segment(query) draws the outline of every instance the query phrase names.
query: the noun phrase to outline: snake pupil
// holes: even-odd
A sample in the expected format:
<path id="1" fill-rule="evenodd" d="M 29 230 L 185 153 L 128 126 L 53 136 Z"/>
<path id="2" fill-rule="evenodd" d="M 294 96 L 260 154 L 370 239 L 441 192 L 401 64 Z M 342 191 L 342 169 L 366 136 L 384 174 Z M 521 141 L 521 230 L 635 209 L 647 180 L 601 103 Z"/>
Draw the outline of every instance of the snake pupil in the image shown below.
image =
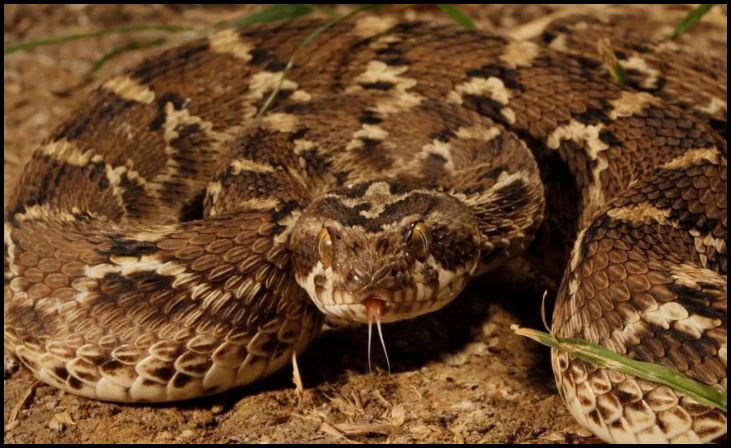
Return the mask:
<path id="1" fill-rule="evenodd" d="M 429 227 L 424 222 L 419 222 L 414 225 L 409 237 L 409 251 L 420 261 L 425 261 L 430 252 L 432 239 Z"/>
<path id="2" fill-rule="evenodd" d="M 318 235 L 317 242 L 317 252 L 320 260 L 324 268 L 327 268 L 331 266 L 334 260 L 334 248 L 330 234 L 328 230 L 323 227 L 320 231 Z"/>

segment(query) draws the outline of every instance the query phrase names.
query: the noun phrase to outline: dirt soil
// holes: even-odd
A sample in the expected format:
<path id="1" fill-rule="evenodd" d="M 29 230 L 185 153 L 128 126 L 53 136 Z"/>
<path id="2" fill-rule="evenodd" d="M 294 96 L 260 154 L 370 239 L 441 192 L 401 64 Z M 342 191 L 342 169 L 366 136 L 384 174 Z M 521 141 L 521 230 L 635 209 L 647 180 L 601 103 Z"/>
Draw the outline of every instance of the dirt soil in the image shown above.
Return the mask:
<path id="1" fill-rule="evenodd" d="M 289 367 L 255 385 L 205 399 L 165 405 L 119 405 L 83 399 L 35 382 L 24 368 L 4 381 L 4 443 L 133 443 L 156 442 L 216 443 L 264 442 L 283 443 L 338 442 L 577 443 L 598 442 L 574 422 L 557 395 L 547 349 L 512 333 L 510 324 L 541 328 L 539 293 L 521 290 L 505 271 L 474 281 L 461 297 L 442 311 L 408 322 L 384 326 L 392 370 L 389 374 L 379 347 L 374 345 L 373 372 L 369 372 L 366 353 L 367 332 L 365 327 L 329 327 L 298 362 L 305 391 L 297 393 Z M 164 35 L 171 46 L 193 36 L 186 34 L 137 33 L 76 41 L 14 54 L 4 59 L 4 200 L 36 145 L 103 79 L 159 50 L 131 51 L 111 60 L 93 79 L 87 79 L 88 71 L 101 57 L 135 41 L 144 44 Z M 59 6 L 5 5 L 4 10 L 5 45 L 25 40 L 144 23 L 165 23 L 202 28 L 222 20 L 239 17 L 256 6 L 94 5 Z M 526 8 L 517 21 L 527 21 L 549 12 L 543 7 Z"/>

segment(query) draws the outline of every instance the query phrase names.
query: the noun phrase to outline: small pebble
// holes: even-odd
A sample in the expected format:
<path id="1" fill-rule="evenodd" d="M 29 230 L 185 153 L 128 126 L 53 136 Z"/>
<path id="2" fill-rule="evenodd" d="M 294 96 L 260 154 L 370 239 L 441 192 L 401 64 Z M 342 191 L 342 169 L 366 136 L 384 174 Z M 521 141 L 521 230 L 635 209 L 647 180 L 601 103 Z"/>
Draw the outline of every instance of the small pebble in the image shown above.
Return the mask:
<path id="1" fill-rule="evenodd" d="M 4 358 L 4 379 L 8 379 L 18 370 L 20 365 L 18 361 L 15 357 L 5 355 Z"/>
<path id="2" fill-rule="evenodd" d="M 54 414 L 48 424 L 49 428 L 61 432 L 65 430 L 68 425 L 74 425 L 75 423 L 71 416 L 68 412 L 62 412 L 60 413 Z"/>

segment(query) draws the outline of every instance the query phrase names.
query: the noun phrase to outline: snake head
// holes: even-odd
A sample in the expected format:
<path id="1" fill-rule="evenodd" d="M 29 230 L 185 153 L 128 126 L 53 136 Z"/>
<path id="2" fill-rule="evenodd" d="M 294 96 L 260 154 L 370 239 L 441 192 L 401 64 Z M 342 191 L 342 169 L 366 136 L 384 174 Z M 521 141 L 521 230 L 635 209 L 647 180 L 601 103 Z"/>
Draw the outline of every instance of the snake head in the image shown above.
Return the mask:
<path id="1" fill-rule="evenodd" d="M 399 321 L 436 310 L 448 303 L 463 289 L 477 266 L 480 253 L 479 247 L 480 235 L 476 220 L 467 206 L 448 194 L 392 180 L 365 182 L 331 191 L 313 200 L 299 218 L 293 229 L 290 241 L 296 280 L 306 291 L 321 311 L 326 314 L 366 323 L 374 314 L 382 322 Z"/>

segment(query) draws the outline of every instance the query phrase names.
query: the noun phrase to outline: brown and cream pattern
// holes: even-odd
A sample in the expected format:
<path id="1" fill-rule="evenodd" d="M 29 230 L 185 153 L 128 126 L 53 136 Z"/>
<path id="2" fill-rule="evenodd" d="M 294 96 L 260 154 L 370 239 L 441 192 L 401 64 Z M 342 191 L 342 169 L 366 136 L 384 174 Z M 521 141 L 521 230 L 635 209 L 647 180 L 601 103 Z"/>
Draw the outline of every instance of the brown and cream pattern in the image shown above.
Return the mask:
<path id="1" fill-rule="evenodd" d="M 545 31 L 546 46 L 458 28 L 367 17 L 331 28 L 303 51 L 270 111 L 261 118 L 254 117 L 277 82 L 293 49 L 319 23 L 304 21 L 231 30 L 167 51 L 102 84 L 35 152 L 5 210 L 5 347 L 42 381 L 81 396 L 119 402 L 170 401 L 213 394 L 254 381 L 282 367 L 316 337 L 323 312 L 365 322 L 369 318 L 366 301 L 378 299 L 383 322 L 407 318 L 435 310 L 456 297 L 480 265 L 494 267 L 525 250 L 541 225 L 565 234 L 566 264 L 553 318 L 554 335 L 590 339 L 629 357 L 665 364 L 697 380 L 726 389 L 727 294 L 726 215 L 727 184 L 726 139 L 712 127 L 725 118 L 725 65 L 722 85 L 679 97 L 680 106 L 666 101 L 684 80 L 696 86 L 695 71 L 669 82 L 674 69 L 630 50 L 620 55 L 637 86 L 622 87 L 614 83 L 598 61 L 566 51 L 572 41 L 559 37 L 576 23 L 563 21 Z M 561 353 L 553 353 L 553 365 L 560 393 L 576 418 L 604 440 L 615 442 L 667 442 L 710 441 L 726 434 L 726 415 L 669 389 L 591 365 Z M 411 243 L 417 225 L 426 245 L 423 253 Z M 328 258 L 317 251 L 322 232 L 327 232 Z M 660 79 L 668 79 L 665 91 L 652 91 Z M 620 50 L 632 42 L 615 41 Z"/>

